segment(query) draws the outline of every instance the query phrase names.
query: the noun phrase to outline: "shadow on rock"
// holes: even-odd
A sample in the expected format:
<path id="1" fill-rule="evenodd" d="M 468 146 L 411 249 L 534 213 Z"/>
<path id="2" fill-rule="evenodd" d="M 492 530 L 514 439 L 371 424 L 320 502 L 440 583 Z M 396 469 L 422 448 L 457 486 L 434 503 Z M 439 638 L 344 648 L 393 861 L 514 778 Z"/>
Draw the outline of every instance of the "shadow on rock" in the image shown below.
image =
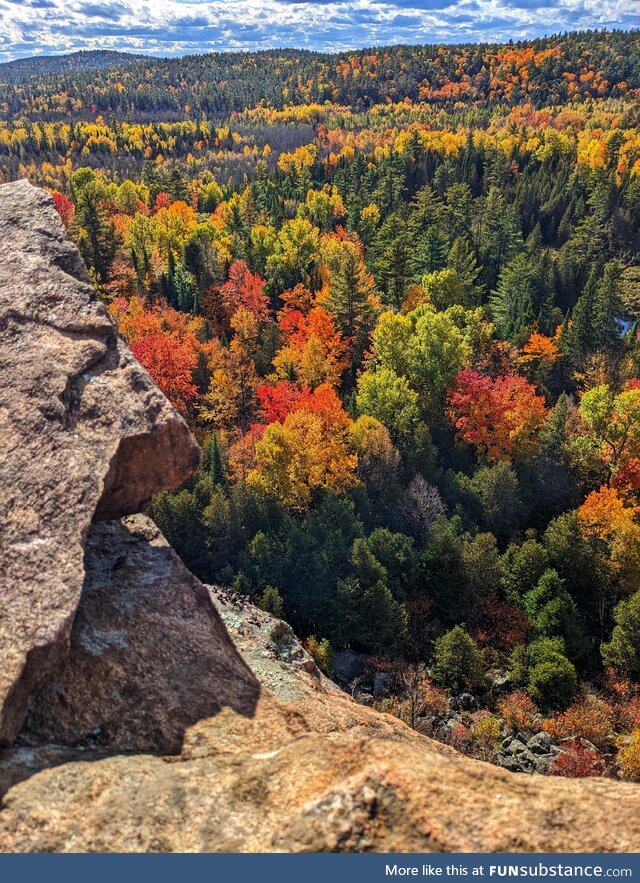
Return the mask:
<path id="1" fill-rule="evenodd" d="M 122 752 L 133 751 L 173 754 L 180 753 L 185 729 L 227 707 L 242 715 L 252 716 L 258 699 L 260 685 L 235 648 L 204 586 L 189 572 L 150 520 L 141 515 L 117 521 L 92 524 L 85 547 L 85 580 L 72 631 L 69 650 L 40 689 L 31 696 L 26 720 L 17 742 L 23 746 L 53 744 Z"/>

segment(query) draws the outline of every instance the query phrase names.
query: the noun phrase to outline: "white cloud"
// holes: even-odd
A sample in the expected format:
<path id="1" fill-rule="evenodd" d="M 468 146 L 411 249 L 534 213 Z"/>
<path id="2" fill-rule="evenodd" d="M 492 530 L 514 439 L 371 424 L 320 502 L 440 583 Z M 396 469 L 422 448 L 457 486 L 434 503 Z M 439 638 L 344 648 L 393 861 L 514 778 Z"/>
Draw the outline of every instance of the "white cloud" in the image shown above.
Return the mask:
<path id="1" fill-rule="evenodd" d="M 70 0 L 0 0 L 0 61 L 35 54 L 61 53 L 81 49 L 108 48 L 162 55 L 173 55 L 202 51 L 304 47 L 324 51 L 403 42 L 447 42 L 531 37 L 565 30 L 600 27 L 640 27 L 640 0 L 350 0 L 346 2 L 327 0 L 201 0 Z"/>

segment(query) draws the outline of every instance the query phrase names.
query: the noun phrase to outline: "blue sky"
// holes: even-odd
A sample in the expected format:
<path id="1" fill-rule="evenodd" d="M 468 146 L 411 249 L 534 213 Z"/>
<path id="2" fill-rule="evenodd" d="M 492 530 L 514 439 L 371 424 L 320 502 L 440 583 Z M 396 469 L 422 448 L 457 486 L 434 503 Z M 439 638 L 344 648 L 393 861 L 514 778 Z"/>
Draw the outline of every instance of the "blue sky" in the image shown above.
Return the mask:
<path id="1" fill-rule="evenodd" d="M 184 0 L 0 0 L 0 61 L 32 55 L 55 54 L 83 49 L 106 48 L 166 56 L 218 50 L 250 50 L 283 47 L 300 47 L 329 51 L 385 44 L 471 41 L 516 39 L 587 28 L 640 28 L 640 0 L 347 0 Z"/>

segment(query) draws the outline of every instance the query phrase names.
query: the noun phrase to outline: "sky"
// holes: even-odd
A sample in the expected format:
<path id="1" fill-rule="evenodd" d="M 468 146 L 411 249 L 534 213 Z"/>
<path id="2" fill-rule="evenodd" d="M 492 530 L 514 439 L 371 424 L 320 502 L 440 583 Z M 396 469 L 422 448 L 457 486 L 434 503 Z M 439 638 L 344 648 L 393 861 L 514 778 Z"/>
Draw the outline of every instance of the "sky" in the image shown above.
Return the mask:
<path id="1" fill-rule="evenodd" d="M 640 0 L 344 0 L 169 0 L 0 0 L 0 62 L 35 55 L 64 53 L 84 49 L 115 49 L 159 56 L 174 56 L 197 52 L 295 47 L 329 51 L 402 43 L 499 41 L 541 36 L 580 28 L 640 28 Z"/>

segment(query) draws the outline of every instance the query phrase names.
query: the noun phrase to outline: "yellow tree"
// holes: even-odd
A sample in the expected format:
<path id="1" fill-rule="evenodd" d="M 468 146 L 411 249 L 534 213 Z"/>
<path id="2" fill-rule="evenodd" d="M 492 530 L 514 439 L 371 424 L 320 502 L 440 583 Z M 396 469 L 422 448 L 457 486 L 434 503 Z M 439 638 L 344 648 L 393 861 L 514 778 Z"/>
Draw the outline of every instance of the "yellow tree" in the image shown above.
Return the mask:
<path id="1" fill-rule="evenodd" d="M 288 415 L 283 423 L 275 422 L 267 427 L 261 440 L 257 442 L 255 449 L 255 466 L 248 476 L 247 483 L 275 497 L 284 505 L 293 509 L 304 510 L 310 503 L 312 492 L 317 489 L 341 490 L 357 484 L 356 471 L 357 457 L 348 450 L 346 433 L 343 428 L 327 426 L 319 415 L 305 410 L 298 410 Z"/>

